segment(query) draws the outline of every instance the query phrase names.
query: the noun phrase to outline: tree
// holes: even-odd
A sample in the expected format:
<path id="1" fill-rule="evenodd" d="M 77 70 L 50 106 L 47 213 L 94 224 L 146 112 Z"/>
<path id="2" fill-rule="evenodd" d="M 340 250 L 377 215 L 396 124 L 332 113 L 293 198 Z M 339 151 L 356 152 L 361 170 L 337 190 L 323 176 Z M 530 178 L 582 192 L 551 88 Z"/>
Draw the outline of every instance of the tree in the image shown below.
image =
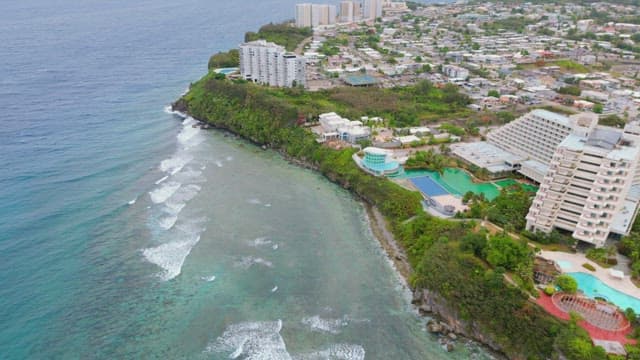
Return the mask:
<path id="1" fill-rule="evenodd" d="M 526 243 L 521 242 L 517 242 L 509 236 L 505 234 L 499 234 L 490 237 L 485 250 L 486 254 L 486 259 L 493 267 L 502 267 L 508 270 L 514 270 L 521 264 L 531 262 L 531 253 Z"/>
<path id="2" fill-rule="evenodd" d="M 556 285 L 564 292 L 572 294 L 576 292 L 578 288 L 578 286 L 576 280 L 572 277 L 568 275 L 564 274 L 559 276 L 556 279 Z"/>
<path id="3" fill-rule="evenodd" d="M 500 96 L 500 94 L 498 90 L 492 89 L 490 91 L 489 89 L 487 96 L 492 97 L 499 98 Z"/>
<path id="4" fill-rule="evenodd" d="M 601 114 L 603 111 L 603 105 L 601 104 L 595 104 L 593 107 L 593 112 L 599 114 Z"/>

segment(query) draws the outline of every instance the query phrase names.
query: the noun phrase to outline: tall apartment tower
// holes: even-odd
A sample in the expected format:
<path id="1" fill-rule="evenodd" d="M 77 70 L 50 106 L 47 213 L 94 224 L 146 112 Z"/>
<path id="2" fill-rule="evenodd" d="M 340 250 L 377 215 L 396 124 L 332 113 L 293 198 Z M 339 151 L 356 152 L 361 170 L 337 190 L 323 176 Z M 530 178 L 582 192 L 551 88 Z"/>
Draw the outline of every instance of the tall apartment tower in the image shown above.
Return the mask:
<path id="1" fill-rule="evenodd" d="M 350 23 L 354 21 L 355 9 L 355 3 L 352 1 L 341 1 L 340 6 L 340 10 L 339 21 L 342 23 Z"/>
<path id="2" fill-rule="evenodd" d="M 258 40 L 241 44 L 239 49 L 240 59 L 240 72 L 243 79 L 254 82 L 267 85 L 283 87 L 302 86 L 306 85 L 306 63 L 304 58 L 286 52 L 284 47 L 262 40 Z"/>
<path id="3" fill-rule="evenodd" d="M 296 4 L 296 8 L 295 21 L 296 27 L 312 27 L 312 5 L 309 3 L 303 3 L 301 4 Z"/>
<path id="4" fill-rule="evenodd" d="M 374 19 L 382 17 L 382 0 L 363 0 L 363 19 Z"/>
<path id="5" fill-rule="evenodd" d="M 558 146 L 551 159 L 548 170 L 541 184 L 527 216 L 526 230 L 548 232 L 555 228 L 571 232 L 574 238 L 602 247 L 611 233 L 627 236 L 635 218 L 640 197 L 638 193 L 640 180 L 637 170 L 640 162 L 640 126 L 634 123 L 627 125 L 624 130 L 596 125 L 598 120 L 596 114 L 584 113 L 576 116 L 572 131 Z"/>
<path id="6" fill-rule="evenodd" d="M 311 26 L 316 27 L 322 25 L 328 25 L 335 24 L 336 16 L 336 5 L 316 4 L 311 4 Z"/>

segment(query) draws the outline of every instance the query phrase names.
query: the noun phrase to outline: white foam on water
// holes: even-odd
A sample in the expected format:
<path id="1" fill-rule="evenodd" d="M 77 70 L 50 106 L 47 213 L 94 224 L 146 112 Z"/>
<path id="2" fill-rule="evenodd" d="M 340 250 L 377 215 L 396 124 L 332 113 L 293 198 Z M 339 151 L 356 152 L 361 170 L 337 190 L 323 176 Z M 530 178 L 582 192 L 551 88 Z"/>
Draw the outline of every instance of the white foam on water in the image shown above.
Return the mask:
<path id="1" fill-rule="evenodd" d="M 189 125 L 185 125 L 182 129 L 177 136 L 178 142 L 183 145 L 188 146 L 196 146 L 200 144 L 203 140 L 201 137 L 197 137 L 202 130 L 198 127 L 194 127 L 195 124 L 191 124 Z"/>
<path id="2" fill-rule="evenodd" d="M 326 349 L 293 357 L 297 360 L 365 360 L 365 351 L 362 346 L 355 344 L 333 344 Z"/>
<path id="3" fill-rule="evenodd" d="M 269 261 L 262 258 L 250 256 L 249 256 L 241 258 L 241 259 L 235 263 L 235 266 L 240 268 L 247 269 L 255 265 L 259 265 L 264 266 L 270 268 L 274 267 L 273 266 L 272 262 Z"/>
<path id="4" fill-rule="evenodd" d="M 179 183 L 173 181 L 168 183 L 159 185 L 161 186 L 153 190 L 149 193 L 152 202 L 157 204 L 165 202 L 168 199 L 183 185 Z"/>
<path id="5" fill-rule="evenodd" d="M 274 293 L 278 290 L 278 286 L 274 286 L 271 290 L 272 293 Z"/>
<path id="6" fill-rule="evenodd" d="M 215 162 L 216 166 L 219 166 L 217 167 L 222 168 L 224 166 L 222 162 L 218 160 L 216 161 Z"/>
<path id="7" fill-rule="evenodd" d="M 260 199 L 255 198 L 252 198 L 247 200 L 248 203 L 251 204 L 258 205 L 263 203 L 259 200 Z"/>
<path id="8" fill-rule="evenodd" d="M 163 108 L 164 112 L 172 115 L 176 115 L 184 119 L 184 118 L 188 118 L 186 114 L 179 111 L 173 110 L 171 105 L 168 105 Z M 186 92 L 185 93 L 186 95 Z"/>
<path id="9" fill-rule="evenodd" d="M 269 203 L 268 203 L 263 206 L 267 207 L 269 207 L 273 206 Z"/>
<path id="10" fill-rule="evenodd" d="M 217 276 L 214 275 L 210 276 L 205 276 L 201 277 L 201 280 L 203 280 L 207 282 L 211 282 L 215 281 L 216 277 Z"/>
<path id="11" fill-rule="evenodd" d="M 184 154 L 177 154 L 160 162 L 160 171 L 171 173 L 169 174 L 174 175 L 181 170 L 187 164 L 193 159 L 192 157 Z"/>
<path id="12" fill-rule="evenodd" d="M 249 245 L 254 247 L 258 247 L 272 244 L 272 241 L 270 240 L 266 237 L 259 237 L 251 241 L 249 241 Z"/>
<path id="13" fill-rule="evenodd" d="M 302 318 L 302 323 L 310 328 L 312 331 L 323 332 L 334 334 L 339 334 L 342 330 L 342 328 L 348 326 L 348 320 L 346 317 L 334 319 L 324 319 L 318 315 Z"/>
<path id="14" fill-rule="evenodd" d="M 158 219 L 158 223 L 161 228 L 165 230 L 168 230 L 172 228 L 175 224 L 178 218 L 177 215 L 166 215 L 168 216 L 163 216 Z"/>
<path id="15" fill-rule="evenodd" d="M 168 179 L 169 176 L 165 176 L 155 182 L 156 185 L 158 185 L 162 183 L 163 182 Z"/>
<path id="16" fill-rule="evenodd" d="M 226 159 L 226 161 L 232 161 L 233 159 L 233 157 L 231 156 L 227 156 Z"/>
<path id="17" fill-rule="evenodd" d="M 201 166 L 200 168 L 201 170 L 205 170 L 206 168 L 206 166 Z"/>
<path id="18" fill-rule="evenodd" d="M 136 203 L 137 199 L 137 197 L 133 199 L 128 202 L 128 205 L 132 205 Z"/>
<path id="19" fill-rule="evenodd" d="M 277 250 L 279 247 L 279 245 L 278 244 L 274 244 L 272 247 L 273 250 Z"/>
<path id="20" fill-rule="evenodd" d="M 188 184 L 190 185 L 183 186 L 175 191 L 167 202 L 173 204 L 183 204 L 193 199 L 198 194 L 201 189 L 201 187 L 197 185 L 193 184 Z"/>
<path id="21" fill-rule="evenodd" d="M 175 215 L 179 214 L 186 205 L 186 203 L 183 203 L 175 202 L 170 199 L 165 203 L 165 208 L 163 209 L 166 213 L 170 214 Z"/>
<path id="22" fill-rule="evenodd" d="M 247 322 L 230 325 L 217 339 L 209 344 L 204 352 L 211 353 L 227 353 L 230 359 L 257 360 L 291 360 L 292 358 L 288 352 L 284 340 L 280 334 L 282 327 L 282 320 L 268 322 Z"/>
<path id="23" fill-rule="evenodd" d="M 200 240 L 200 236 L 198 235 L 187 239 L 174 241 L 150 248 L 144 249 L 142 253 L 146 260 L 158 266 L 164 270 L 157 275 L 164 281 L 168 281 L 176 277 L 181 273 L 181 269 L 187 256 L 188 256 L 192 249 Z"/>

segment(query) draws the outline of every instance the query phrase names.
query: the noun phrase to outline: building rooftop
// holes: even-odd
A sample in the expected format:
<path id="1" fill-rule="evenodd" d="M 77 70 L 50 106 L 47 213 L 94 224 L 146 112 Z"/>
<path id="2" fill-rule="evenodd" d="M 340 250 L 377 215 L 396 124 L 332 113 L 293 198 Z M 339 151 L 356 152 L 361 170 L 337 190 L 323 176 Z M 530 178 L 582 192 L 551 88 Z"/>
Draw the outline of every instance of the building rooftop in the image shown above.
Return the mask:
<path id="1" fill-rule="evenodd" d="M 591 132 L 586 142 L 587 145 L 598 147 L 610 150 L 614 149 L 616 145 L 620 140 L 622 136 L 622 132 L 611 129 L 598 128 Z"/>
<path id="2" fill-rule="evenodd" d="M 536 109 L 532 111 L 533 114 L 540 117 L 557 123 L 566 126 L 570 127 L 572 126 L 571 122 L 569 118 L 563 115 L 546 110 L 542 109 Z"/>

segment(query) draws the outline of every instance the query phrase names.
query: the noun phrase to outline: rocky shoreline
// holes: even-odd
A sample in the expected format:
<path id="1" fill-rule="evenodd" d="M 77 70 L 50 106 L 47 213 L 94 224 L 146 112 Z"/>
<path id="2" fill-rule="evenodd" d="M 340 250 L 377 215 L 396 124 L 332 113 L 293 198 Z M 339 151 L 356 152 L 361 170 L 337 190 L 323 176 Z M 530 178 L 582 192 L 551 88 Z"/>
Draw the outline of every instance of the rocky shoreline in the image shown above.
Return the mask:
<path id="1" fill-rule="evenodd" d="M 471 324 L 463 321 L 453 312 L 448 307 L 445 301 L 427 289 L 413 289 L 409 282 L 413 270 L 403 249 L 398 243 L 389 229 L 385 218 L 376 207 L 368 203 L 366 199 L 360 198 L 365 207 L 371 231 L 382 247 L 407 286 L 412 290 L 413 297 L 411 302 L 421 316 L 430 317 L 426 330 L 439 336 L 439 343 L 448 351 L 453 351 L 457 343 L 464 339 L 471 340 L 483 345 L 496 358 L 506 358 L 501 351 L 501 347 L 489 339 Z M 214 129 L 224 131 L 244 139 L 265 150 L 270 149 L 267 145 L 258 143 L 252 139 L 244 137 L 228 128 L 216 126 L 193 117 L 200 124 L 194 125 L 204 129 Z M 278 151 L 288 162 L 300 167 L 320 172 L 318 167 L 305 161 L 293 158 L 282 151 Z M 182 117 L 190 116 L 187 109 L 179 106 L 177 101 L 171 108 L 174 113 Z M 340 183 L 327 176 L 327 179 L 345 188 L 345 184 Z"/>

